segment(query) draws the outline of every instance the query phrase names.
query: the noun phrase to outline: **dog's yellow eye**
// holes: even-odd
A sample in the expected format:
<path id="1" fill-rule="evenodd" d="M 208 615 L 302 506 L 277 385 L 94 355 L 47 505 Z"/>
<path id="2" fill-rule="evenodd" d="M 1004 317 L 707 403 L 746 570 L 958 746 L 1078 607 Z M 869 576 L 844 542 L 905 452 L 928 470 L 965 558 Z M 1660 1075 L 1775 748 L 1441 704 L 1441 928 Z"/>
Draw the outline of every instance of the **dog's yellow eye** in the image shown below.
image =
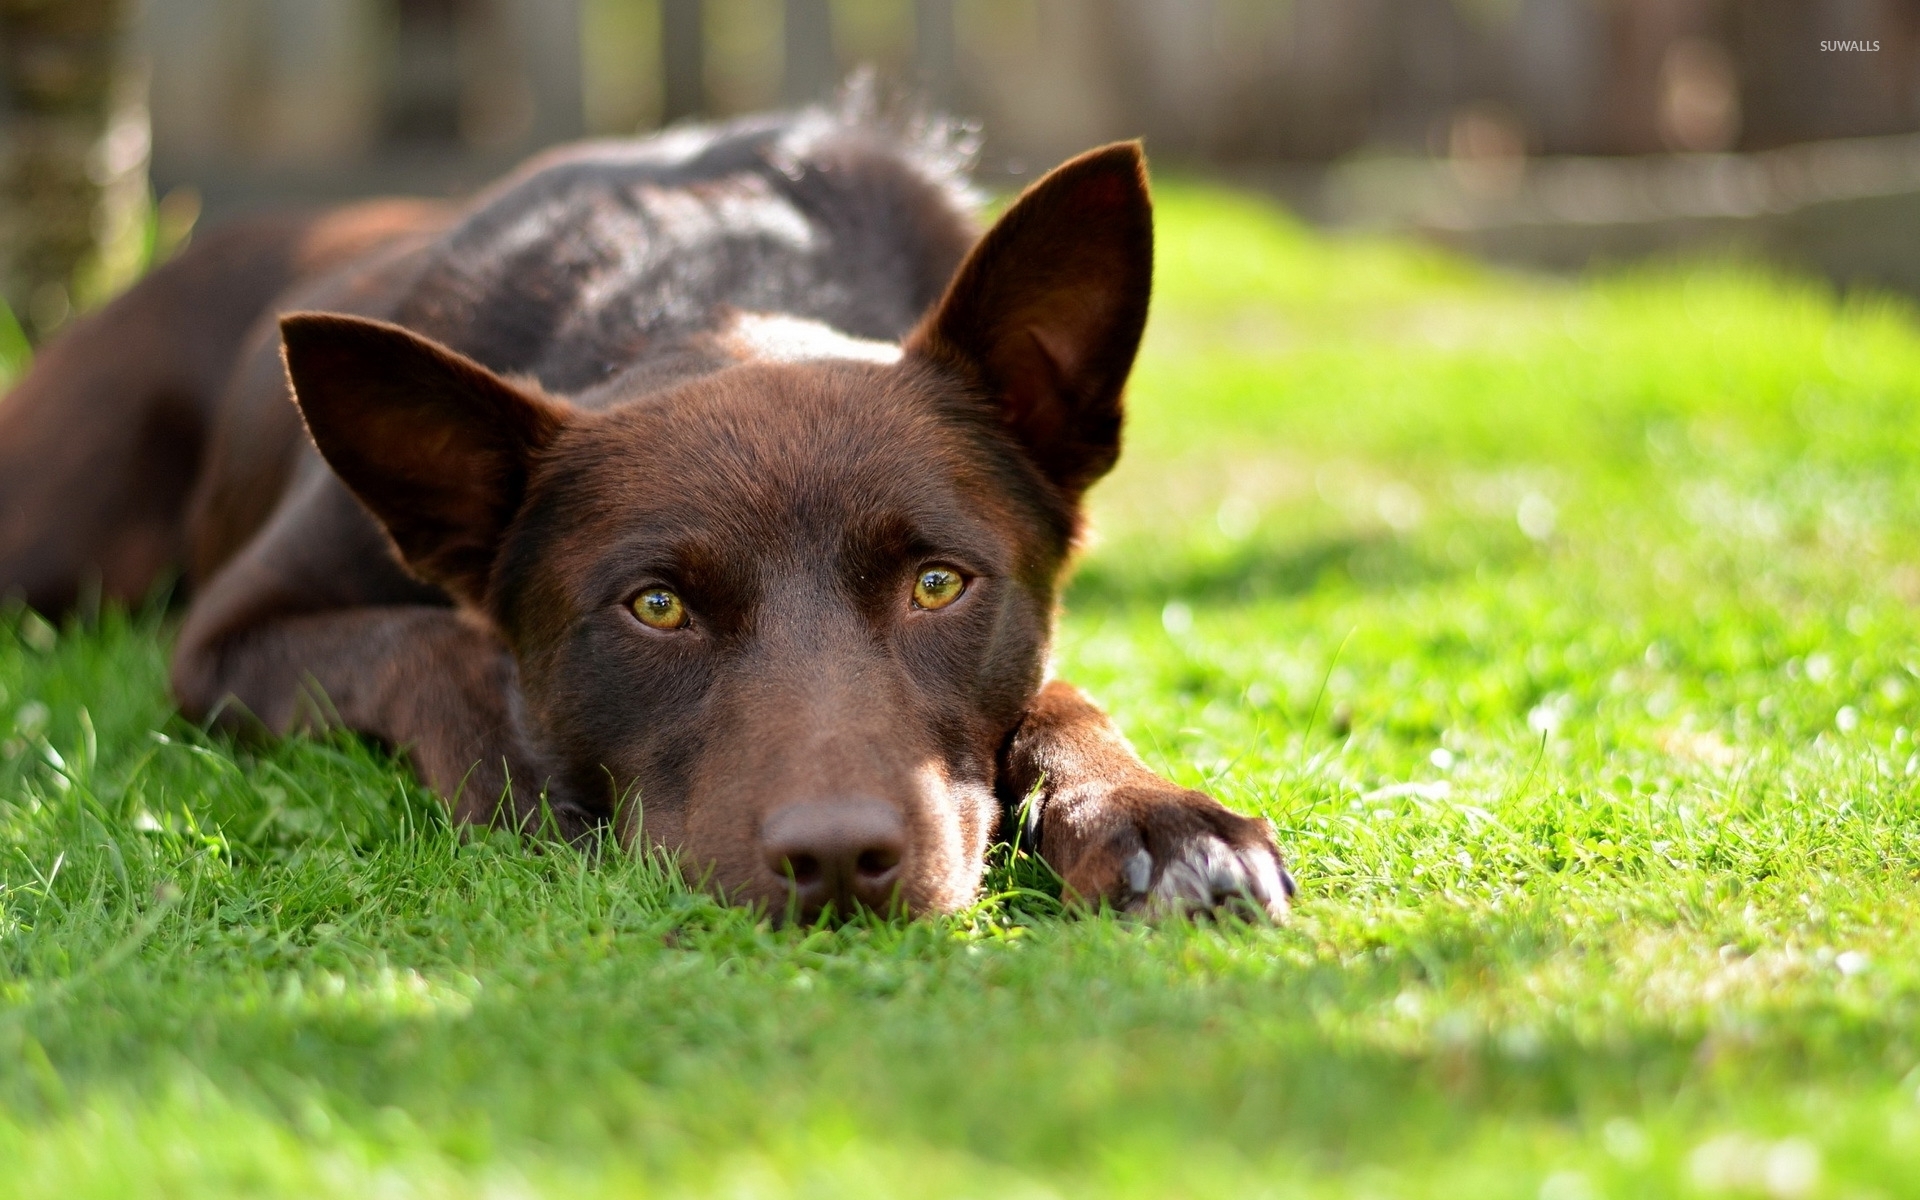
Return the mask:
<path id="1" fill-rule="evenodd" d="M 632 608 L 636 616 L 644 625 L 661 630 L 672 630 L 687 625 L 688 619 L 684 604 L 677 594 L 668 589 L 655 587 L 645 590 L 633 601 Z"/>
<path id="2" fill-rule="evenodd" d="M 943 566 L 934 566 L 923 569 L 917 577 L 913 593 L 913 603 L 916 608 L 930 610 L 943 608 L 951 604 L 961 596 L 966 586 L 963 576 L 956 570 Z"/>

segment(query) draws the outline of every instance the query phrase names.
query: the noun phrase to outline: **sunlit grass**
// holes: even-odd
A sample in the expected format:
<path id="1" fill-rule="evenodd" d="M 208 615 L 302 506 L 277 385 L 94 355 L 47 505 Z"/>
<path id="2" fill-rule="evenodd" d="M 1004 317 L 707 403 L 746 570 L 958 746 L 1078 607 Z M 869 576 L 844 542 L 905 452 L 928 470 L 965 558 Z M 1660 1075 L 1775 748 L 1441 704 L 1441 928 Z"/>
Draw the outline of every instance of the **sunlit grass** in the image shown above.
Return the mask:
<path id="1" fill-rule="evenodd" d="M 1401 244 L 1328 242 L 1255 202 L 1194 187 L 1163 187 L 1160 284 L 1123 467 L 1097 491 L 1098 541 L 1069 595 L 1059 667 L 1112 707 L 1151 762 L 1277 823 L 1305 889 L 1287 928 L 1158 928 L 1054 916 L 1022 864 L 996 868 L 997 899 L 951 920 L 778 932 L 685 890 L 666 866 L 454 836 L 417 784 L 351 741 L 235 748 L 168 718 L 162 618 L 114 616 L 60 632 L 16 611 L 0 635 L 0 1196 L 492 1194 L 1591 1197 L 1913 1195 L 1920 1175 L 1920 745 L 1920 422 L 1920 331 L 1910 307 L 1723 263 L 1639 270 L 1576 284 L 1505 276 Z"/>

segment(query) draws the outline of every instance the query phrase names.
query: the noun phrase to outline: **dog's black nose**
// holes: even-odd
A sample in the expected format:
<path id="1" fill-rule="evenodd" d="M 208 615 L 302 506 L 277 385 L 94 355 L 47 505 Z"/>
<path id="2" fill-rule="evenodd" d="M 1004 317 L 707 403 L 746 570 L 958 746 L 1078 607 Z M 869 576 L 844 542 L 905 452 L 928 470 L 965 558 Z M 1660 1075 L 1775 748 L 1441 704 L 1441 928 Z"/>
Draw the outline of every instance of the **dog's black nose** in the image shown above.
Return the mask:
<path id="1" fill-rule="evenodd" d="M 882 912 L 894 905 L 906 847 L 905 823 L 897 809 L 877 800 L 853 799 L 794 804 L 774 811 L 763 821 L 761 839 L 764 860 L 771 871 L 785 882 L 800 918 L 813 919 L 830 903 L 841 916 L 849 914 L 856 903 Z"/>

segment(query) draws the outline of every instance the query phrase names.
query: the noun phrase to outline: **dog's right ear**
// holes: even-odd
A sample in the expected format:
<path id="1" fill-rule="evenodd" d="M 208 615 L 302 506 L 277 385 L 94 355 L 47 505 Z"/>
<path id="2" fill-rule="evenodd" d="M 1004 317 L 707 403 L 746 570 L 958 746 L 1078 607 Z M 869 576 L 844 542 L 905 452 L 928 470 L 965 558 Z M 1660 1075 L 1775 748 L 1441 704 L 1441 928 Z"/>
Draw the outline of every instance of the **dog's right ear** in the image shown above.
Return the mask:
<path id="1" fill-rule="evenodd" d="M 287 372 L 310 436 L 335 473 L 384 526 L 410 570 L 475 606 L 483 602 L 502 534 L 522 504 L 534 456 L 555 437 L 567 417 L 565 404 L 510 382 L 454 351 L 393 324 L 328 313 L 297 313 L 280 320 Z"/>

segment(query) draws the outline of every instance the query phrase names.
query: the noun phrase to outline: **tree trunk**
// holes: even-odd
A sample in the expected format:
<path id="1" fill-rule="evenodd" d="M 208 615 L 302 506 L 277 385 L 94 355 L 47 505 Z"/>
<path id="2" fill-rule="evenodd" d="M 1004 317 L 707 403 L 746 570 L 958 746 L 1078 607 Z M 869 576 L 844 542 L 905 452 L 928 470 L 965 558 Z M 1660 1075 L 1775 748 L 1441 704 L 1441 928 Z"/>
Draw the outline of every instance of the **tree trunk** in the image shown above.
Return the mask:
<path id="1" fill-rule="evenodd" d="M 94 302 L 128 281 L 143 259 L 148 137 L 142 81 L 124 60 L 124 30 L 132 7 L 124 0 L 0 0 L 0 295 L 37 341 L 59 327 L 77 303 Z"/>

